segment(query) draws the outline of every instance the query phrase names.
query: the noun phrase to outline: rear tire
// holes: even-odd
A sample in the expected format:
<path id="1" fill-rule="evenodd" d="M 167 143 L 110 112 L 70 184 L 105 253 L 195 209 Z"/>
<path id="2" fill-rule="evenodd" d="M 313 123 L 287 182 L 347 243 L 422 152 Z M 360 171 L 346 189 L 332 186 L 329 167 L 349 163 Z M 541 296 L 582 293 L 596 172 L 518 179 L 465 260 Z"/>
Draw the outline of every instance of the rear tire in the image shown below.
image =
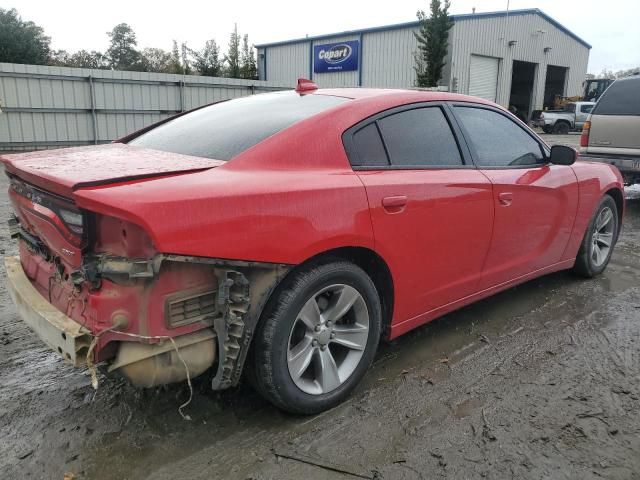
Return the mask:
<path id="1" fill-rule="evenodd" d="M 591 278 L 602 273 L 606 268 L 609 262 L 618 237 L 619 229 L 619 218 L 616 204 L 611 196 L 605 195 L 601 200 L 588 226 L 577 256 L 575 265 L 573 271 L 586 278 Z"/>
<path id="2" fill-rule="evenodd" d="M 556 122 L 556 123 L 553 128 L 553 133 L 556 134 L 564 135 L 568 134 L 570 130 L 570 126 L 568 123 L 564 122 Z"/>
<path id="3" fill-rule="evenodd" d="M 253 355 L 253 380 L 259 393 L 280 409 L 297 414 L 314 414 L 336 406 L 348 396 L 360 381 L 373 361 L 380 337 L 382 316 L 378 293 L 371 279 L 362 269 L 346 261 L 335 262 L 303 268 L 286 278 L 267 306 L 256 332 Z"/>

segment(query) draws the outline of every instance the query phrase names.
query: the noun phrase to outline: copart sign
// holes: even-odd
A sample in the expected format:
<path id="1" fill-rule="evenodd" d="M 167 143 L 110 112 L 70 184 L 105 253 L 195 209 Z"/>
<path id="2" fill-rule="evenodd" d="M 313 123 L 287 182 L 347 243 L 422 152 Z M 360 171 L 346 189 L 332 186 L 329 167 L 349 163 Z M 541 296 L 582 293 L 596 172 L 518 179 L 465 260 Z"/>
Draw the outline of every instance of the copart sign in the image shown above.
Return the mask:
<path id="1" fill-rule="evenodd" d="M 354 71 L 358 69 L 359 41 L 355 40 L 329 44 L 314 45 L 314 73 L 321 73 L 343 71 Z"/>

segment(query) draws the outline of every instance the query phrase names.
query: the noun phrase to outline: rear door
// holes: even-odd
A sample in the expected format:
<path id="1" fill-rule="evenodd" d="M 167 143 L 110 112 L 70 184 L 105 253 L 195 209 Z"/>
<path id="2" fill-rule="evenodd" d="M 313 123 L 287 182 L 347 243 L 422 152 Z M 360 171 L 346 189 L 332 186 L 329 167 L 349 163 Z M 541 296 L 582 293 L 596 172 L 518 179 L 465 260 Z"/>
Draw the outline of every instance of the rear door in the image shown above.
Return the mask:
<path id="1" fill-rule="evenodd" d="M 615 81 L 604 93 L 592 111 L 591 124 L 587 154 L 599 154 L 629 156 L 640 156 L 640 77 L 632 77 Z"/>
<path id="2" fill-rule="evenodd" d="M 545 146 L 527 129 L 504 111 L 484 105 L 457 104 L 452 108 L 468 143 L 475 163 L 493 184 L 493 206 L 495 213 L 493 237 L 485 265 L 480 288 L 485 289 L 507 282 L 559 262 L 570 237 L 576 213 L 578 196 L 577 181 L 572 168 L 568 166 L 551 165 L 547 163 Z"/>
<path id="3" fill-rule="evenodd" d="M 395 321 L 405 321 L 473 293 L 477 287 L 490 240 L 493 218 L 491 183 L 471 164 L 466 146 L 457 143 L 446 106 L 430 103 L 403 107 L 382 113 L 363 122 L 346 132 L 343 138 L 352 165 L 366 188 L 374 232 L 376 250 L 388 261 L 393 276 L 395 296 Z"/>

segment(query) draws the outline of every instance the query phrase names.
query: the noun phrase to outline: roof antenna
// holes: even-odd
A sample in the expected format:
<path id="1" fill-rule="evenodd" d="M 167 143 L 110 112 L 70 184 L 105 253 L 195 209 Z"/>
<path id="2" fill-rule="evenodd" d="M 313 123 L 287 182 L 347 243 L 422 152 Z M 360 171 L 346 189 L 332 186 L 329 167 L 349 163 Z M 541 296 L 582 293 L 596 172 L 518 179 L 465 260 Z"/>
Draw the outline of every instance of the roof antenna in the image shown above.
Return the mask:
<path id="1" fill-rule="evenodd" d="M 297 82 L 297 86 L 295 90 L 297 93 L 302 94 L 306 92 L 310 92 L 318 89 L 317 83 L 316 85 L 313 81 L 303 78 L 299 78 Z"/>
<path id="2" fill-rule="evenodd" d="M 476 7 L 472 7 L 472 14 L 475 14 L 476 12 Z"/>

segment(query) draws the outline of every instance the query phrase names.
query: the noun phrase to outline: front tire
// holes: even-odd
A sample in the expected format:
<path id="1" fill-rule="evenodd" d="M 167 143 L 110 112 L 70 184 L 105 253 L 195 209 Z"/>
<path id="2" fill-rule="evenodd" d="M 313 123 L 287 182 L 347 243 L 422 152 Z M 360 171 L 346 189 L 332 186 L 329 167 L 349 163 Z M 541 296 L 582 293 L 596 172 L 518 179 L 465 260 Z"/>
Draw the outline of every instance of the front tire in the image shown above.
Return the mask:
<path id="1" fill-rule="evenodd" d="M 355 265 L 343 260 L 330 263 L 302 268 L 284 281 L 267 307 L 256 332 L 253 356 L 253 369 L 257 390 L 278 408 L 295 414 L 314 414 L 331 408 L 342 402 L 358 384 L 372 362 L 377 349 L 381 330 L 381 308 L 378 293 L 372 281 L 364 271 Z"/>
<path id="2" fill-rule="evenodd" d="M 605 195 L 601 200 L 589 224 L 575 262 L 574 271 L 584 277 L 591 278 L 602 273 L 609 263 L 619 232 L 619 218 L 616 204 L 611 196 Z"/>

